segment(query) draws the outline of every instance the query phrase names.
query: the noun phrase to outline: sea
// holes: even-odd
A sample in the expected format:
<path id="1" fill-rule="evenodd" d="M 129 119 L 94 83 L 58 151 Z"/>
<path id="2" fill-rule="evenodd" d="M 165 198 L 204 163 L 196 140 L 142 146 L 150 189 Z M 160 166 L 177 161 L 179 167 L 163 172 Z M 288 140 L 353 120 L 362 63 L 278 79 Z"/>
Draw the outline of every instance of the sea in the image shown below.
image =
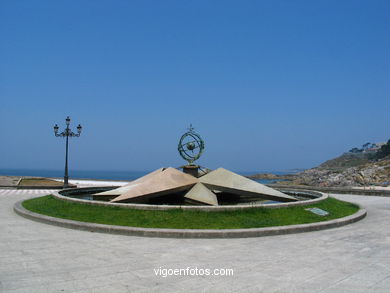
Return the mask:
<path id="1" fill-rule="evenodd" d="M 123 171 L 101 170 L 69 170 L 69 179 L 97 179 L 101 180 L 124 181 L 129 181 L 134 180 L 145 175 L 154 170 L 146 171 L 129 171 L 121 170 Z M 63 170 L 34 169 L 33 169 L 0 169 L 0 176 L 29 176 L 36 177 L 59 178 L 63 178 L 64 174 Z M 251 175 L 259 173 L 270 173 L 280 175 L 290 174 L 294 173 L 298 171 L 298 169 L 294 170 L 278 171 L 257 171 L 251 172 L 247 171 L 243 172 L 236 172 L 239 174 L 245 176 Z M 261 179 L 256 180 L 262 183 L 271 183 L 275 180 Z"/>

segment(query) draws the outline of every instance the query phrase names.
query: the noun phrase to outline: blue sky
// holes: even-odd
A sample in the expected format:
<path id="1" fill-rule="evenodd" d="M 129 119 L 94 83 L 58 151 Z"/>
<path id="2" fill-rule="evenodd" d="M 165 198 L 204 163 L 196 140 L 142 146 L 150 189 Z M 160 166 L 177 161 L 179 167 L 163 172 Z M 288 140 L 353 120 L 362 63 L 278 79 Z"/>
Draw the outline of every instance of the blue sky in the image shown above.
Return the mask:
<path id="1" fill-rule="evenodd" d="M 387 141 L 390 137 L 390 76 L 389 1 L 146 1 L 2 1 L 0 5 L 0 107 L 1 154 L 0 168 L 63 169 L 64 142 L 53 136 L 52 126 L 57 122 L 62 129 L 66 115 L 71 116 L 74 128 L 80 122 L 84 127 L 82 137 L 70 141 L 70 169 L 91 170 L 150 170 L 165 166 L 178 166 L 184 163 L 177 153 L 177 142 L 191 122 L 205 141 L 206 149 L 199 163 L 210 168 L 223 167 L 238 171 L 278 170 L 313 167 L 351 148 L 367 142 Z"/>

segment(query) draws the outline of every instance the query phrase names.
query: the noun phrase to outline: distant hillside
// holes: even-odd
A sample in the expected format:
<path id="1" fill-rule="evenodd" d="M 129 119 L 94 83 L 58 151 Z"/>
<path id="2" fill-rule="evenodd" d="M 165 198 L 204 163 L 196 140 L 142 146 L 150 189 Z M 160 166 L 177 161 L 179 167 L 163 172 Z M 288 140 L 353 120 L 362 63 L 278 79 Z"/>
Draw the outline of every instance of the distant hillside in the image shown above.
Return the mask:
<path id="1" fill-rule="evenodd" d="M 286 181 L 279 181 L 280 184 L 306 185 L 311 186 L 364 186 L 373 185 L 390 186 L 390 140 L 386 143 L 374 144 L 368 143 L 364 144 L 362 148 L 354 148 L 338 157 L 327 161 L 316 167 L 297 174 L 291 175 L 290 180 Z"/>
<path id="2" fill-rule="evenodd" d="M 315 168 L 306 170 L 297 174 L 291 174 L 282 176 L 273 174 L 257 174 L 249 177 L 253 179 L 264 179 L 273 180 L 279 184 L 290 185 L 325 186 L 367 186 L 371 185 L 390 186 L 390 140 L 386 143 L 366 143 L 360 148 L 354 148 L 338 157 L 327 161 Z"/>
<path id="3" fill-rule="evenodd" d="M 326 161 L 316 168 L 310 169 L 298 174 L 291 183 L 300 185 L 321 186 L 345 186 L 390 185 L 390 140 L 386 143 L 381 143 L 379 148 L 377 144 L 366 143 L 361 150 L 356 148 L 336 158 Z"/>
<path id="4" fill-rule="evenodd" d="M 326 161 L 316 168 L 321 169 L 328 169 L 341 170 L 352 167 L 356 167 L 360 166 L 383 159 L 390 155 L 390 140 L 386 143 L 371 143 L 369 142 L 362 145 L 362 148 L 353 148 L 346 153 L 336 158 Z"/>
<path id="5" fill-rule="evenodd" d="M 323 163 L 316 168 L 321 169 L 329 169 L 340 170 L 345 169 L 351 167 L 355 167 L 363 165 L 369 163 L 372 159 L 373 155 L 369 153 L 362 153 L 356 154 L 346 153 L 338 157 L 327 161 Z"/>

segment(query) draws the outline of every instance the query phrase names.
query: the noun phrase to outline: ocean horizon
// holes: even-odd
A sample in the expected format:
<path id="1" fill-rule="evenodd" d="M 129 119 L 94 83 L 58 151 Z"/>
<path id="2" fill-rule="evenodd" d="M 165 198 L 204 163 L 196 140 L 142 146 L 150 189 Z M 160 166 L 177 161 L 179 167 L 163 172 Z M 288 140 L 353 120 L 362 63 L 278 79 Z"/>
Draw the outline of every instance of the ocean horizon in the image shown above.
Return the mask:
<path id="1" fill-rule="evenodd" d="M 128 181 L 133 180 L 145 175 L 154 170 L 139 171 L 117 170 L 69 170 L 69 179 L 88 179 L 111 180 L 124 180 Z M 64 174 L 64 170 L 46 169 L 19 169 L 7 168 L 5 169 L 0 169 L 0 176 L 29 176 L 36 177 L 59 178 L 63 178 Z M 270 173 L 280 175 L 295 173 L 298 169 L 293 170 L 279 171 L 245 171 L 237 172 L 238 174 L 246 176 L 255 174 L 260 173 Z"/>

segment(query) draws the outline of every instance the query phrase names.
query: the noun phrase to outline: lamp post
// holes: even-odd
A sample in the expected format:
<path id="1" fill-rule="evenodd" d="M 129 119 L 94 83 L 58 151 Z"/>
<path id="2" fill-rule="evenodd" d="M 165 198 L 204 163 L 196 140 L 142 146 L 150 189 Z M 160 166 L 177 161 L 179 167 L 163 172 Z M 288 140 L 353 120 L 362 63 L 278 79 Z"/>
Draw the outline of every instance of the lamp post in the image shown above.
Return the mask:
<path id="1" fill-rule="evenodd" d="M 70 122 L 71 120 L 69 116 L 68 116 L 65 121 L 66 121 L 66 127 L 64 131 L 60 133 L 58 133 L 59 128 L 57 124 L 55 124 L 54 129 L 54 133 L 56 137 L 66 137 L 66 146 L 65 165 L 64 184 L 63 188 L 68 188 L 68 141 L 69 137 L 79 137 L 81 133 L 83 127 L 79 124 L 77 127 L 77 134 L 72 132 L 70 128 L 69 129 Z"/>

